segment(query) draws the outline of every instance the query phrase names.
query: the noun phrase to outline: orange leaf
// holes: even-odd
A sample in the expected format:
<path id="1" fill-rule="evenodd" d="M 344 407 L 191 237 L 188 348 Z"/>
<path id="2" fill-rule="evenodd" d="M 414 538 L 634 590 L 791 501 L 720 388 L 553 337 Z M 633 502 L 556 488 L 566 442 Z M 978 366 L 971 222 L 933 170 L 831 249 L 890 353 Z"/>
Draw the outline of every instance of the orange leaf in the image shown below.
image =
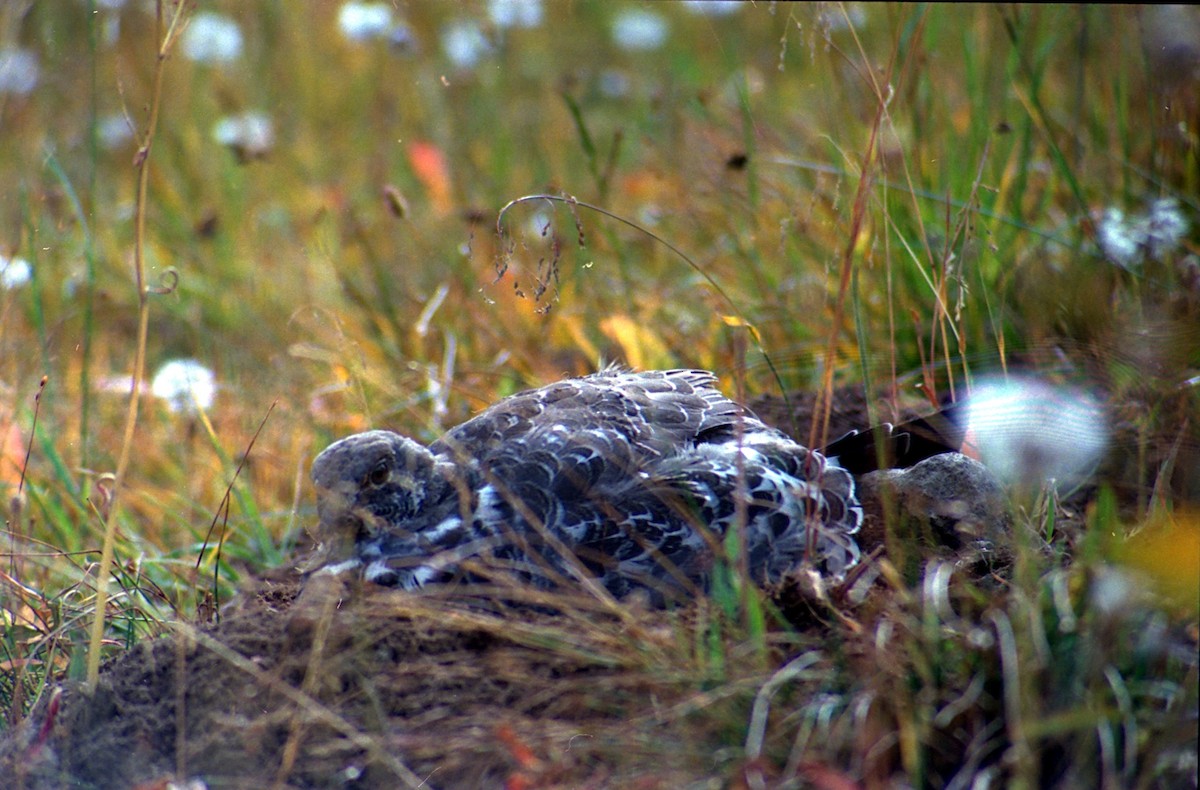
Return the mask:
<path id="1" fill-rule="evenodd" d="M 669 350 L 657 334 L 631 317 L 619 314 L 607 317 L 601 321 L 600 328 L 603 333 L 621 346 L 625 359 L 633 368 L 645 370 L 669 366 L 672 358 Z"/>
<path id="2" fill-rule="evenodd" d="M 11 488 L 10 493 L 15 493 L 21 479 L 21 472 L 24 461 L 25 448 L 20 427 L 16 422 L 6 422 L 0 414 L 0 488 Z"/>
<path id="3" fill-rule="evenodd" d="M 444 216 L 452 210 L 451 187 L 448 164 L 440 148 L 431 143 L 418 141 L 410 144 L 407 151 L 410 165 L 427 192 L 436 214 Z"/>

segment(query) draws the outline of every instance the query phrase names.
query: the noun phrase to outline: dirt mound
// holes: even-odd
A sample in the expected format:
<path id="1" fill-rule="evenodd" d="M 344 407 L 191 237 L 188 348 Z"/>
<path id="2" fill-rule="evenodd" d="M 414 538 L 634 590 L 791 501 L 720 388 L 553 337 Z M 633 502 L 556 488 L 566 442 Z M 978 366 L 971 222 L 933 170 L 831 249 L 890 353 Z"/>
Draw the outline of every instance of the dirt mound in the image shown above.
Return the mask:
<path id="1" fill-rule="evenodd" d="M 43 703 L 0 761 L 13 767 L 18 787 L 133 787 L 181 777 L 202 777 L 209 787 L 307 787 L 500 786 L 506 783 L 580 786 L 614 781 L 631 772 L 656 785 L 682 779 L 683 763 L 697 756 L 681 746 L 674 764 L 665 754 L 658 707 L 673 704 L 673 680 L 645 672 L 645 660 L 662 661 L 663 651 L 674 650 L 682 613 L 601 611 L 595 603 L 553 613 L 529 604 L 502 610 L 482 596 L 418 595 L 373 588 L 351 590 L 329 576 L 317 584 L 267 581 L 241 598 L 216 627 L 198 630 L 181 626 L 176 634 L 148 641 L 106 665 L 95 693 L 68 686 L 53 703 Z"/>

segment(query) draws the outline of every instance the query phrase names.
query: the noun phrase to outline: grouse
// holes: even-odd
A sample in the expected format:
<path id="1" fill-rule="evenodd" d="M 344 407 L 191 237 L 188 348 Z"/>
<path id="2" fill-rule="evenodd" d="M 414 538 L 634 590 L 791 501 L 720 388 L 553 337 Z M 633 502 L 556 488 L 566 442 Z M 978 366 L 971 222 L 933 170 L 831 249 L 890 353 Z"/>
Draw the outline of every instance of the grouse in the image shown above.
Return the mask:
<path id="1" fill-rule="evenodd" d="M 717 390 L 713 373 L 696 370 L 634 372 L 610 367 L 600 372 L 511 395 L 426 447 L 397 433 L 375 429 L 336 441 L 316 457 L 312 469 L 322 535 L 353 543 L 349 559 L 326 568 L 332 572 L 361 565 L 366 580 L 411 589 L 433 584 L 514 578 L 541 588 L 553 588 L 569 579 L 592 579 L 617 598 L 641 590 L 658 604 L 709 589 L 717 558 L 726 554 L 726 538 L 739 529 L 740 560 L 756 583 L 774 582 L 805 560 L 827 575 L 839 577 L 860 560 L 854 536 L 863 517 L 850 472 L 770 427 Z"/>

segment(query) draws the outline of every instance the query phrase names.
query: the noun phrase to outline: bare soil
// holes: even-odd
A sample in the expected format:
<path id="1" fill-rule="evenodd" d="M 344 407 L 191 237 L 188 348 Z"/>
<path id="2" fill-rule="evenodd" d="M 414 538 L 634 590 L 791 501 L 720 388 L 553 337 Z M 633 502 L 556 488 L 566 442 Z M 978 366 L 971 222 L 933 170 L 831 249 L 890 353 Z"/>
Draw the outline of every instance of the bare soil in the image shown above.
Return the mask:
<path id="1" fill-rule="evenodd" d="M 402 787 L 595 786 L 635 775 L 651 786 L 670 786 L 696 771 L 695 755 L 683 748 L 674 764 L 665 755 L 658 707 L 672 705 L 670 680 L 636 671 L 640 652 L 630 645 L 638 631 L 651 649 L 670 649 L 675 615 L 652 611 L 628 620 L 592 611 L 585 626 L 528 606 L 506 612 L 487 611 L 477 599 L 414 595 L 369 586 L 355 590 L 329 577 L 302 589 L 296 580 L 265 580 L 244 595 L 216 626 L 148 641 L 106 665 L 94 694 L 73 685 L 33 714 L 20 744 L 10 744 L 2 762 L 9 762 L 20 787 L 156 787 L 169 778 L 203 777 L 208 787 Z"/>

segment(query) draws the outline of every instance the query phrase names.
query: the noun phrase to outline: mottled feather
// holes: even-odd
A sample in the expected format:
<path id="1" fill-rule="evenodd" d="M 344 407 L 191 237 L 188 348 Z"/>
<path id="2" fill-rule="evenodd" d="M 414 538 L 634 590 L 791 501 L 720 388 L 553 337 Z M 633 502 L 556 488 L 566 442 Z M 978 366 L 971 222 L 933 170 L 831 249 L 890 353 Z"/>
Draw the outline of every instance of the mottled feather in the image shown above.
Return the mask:
<path id="1" fill-rule="evenodd" d="M 694 370 L 634 372 L 612 369 L 513 395 L 452 430 L 428 447 L 387 431 L 371 431 L 336 442 L 317 457 L 313 466 L 322 536 L 345 543 L 348 564 L 363 564 L 368 580 L 410 588 L 452 580 L 473 581 L 500 573 L 543 588 L 588 575 L 617 597 L 641 589 L 658 603 L 706 588 L 724 535 L 735 525 L 742 525 L 748 571 L 757 582 L 775 581 L 806 558 L 829 575 L 841 575 L 859 560 L 853 536 L 862 518 L 850 474 L 768 426 L 717 391 L 713 374 Z"/>

